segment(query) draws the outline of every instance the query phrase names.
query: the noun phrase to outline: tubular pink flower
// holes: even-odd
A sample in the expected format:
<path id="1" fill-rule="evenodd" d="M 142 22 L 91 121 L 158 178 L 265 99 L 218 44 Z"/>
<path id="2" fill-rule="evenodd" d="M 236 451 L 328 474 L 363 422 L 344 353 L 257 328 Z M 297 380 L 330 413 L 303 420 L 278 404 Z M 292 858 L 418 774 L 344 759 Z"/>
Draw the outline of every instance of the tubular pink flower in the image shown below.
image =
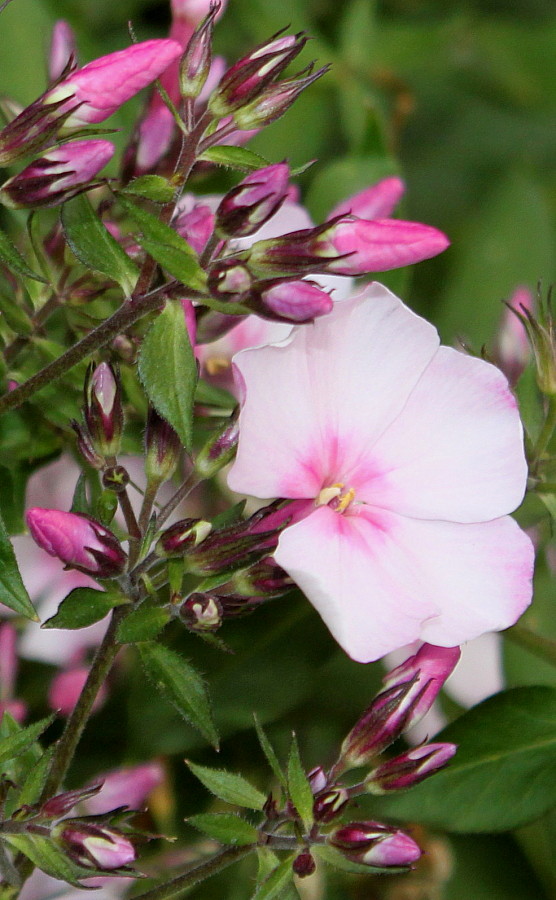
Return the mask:
<path id="1" fill-rule="evenodd" d="M 67 99 L 67 107 L 79 105 L 65 121 L 63 127 L 65 131 L 90 124 L 95 124 L 105 120 L 125 102 L 157 78 L 182 52 L 182 47 L 176 40 L 164 39 L 142 42 L 99 58 L 72 73 L 62 82 L 43 95 L 43 103 L 48 104 Z"/>
<path id="2" fill-rule="evenodd" d="M 391 219 L 370 221 L 354 218 L 344 218 L 337 222 L 330 239 L 338 254 L 345 255 L 344 259 L 330 262 L 328 270 L 337 274 L 350 275 L 358 275 L 376 271 L 383 271 L 415 263 L 439 254 L 449 246 L 449 241 L 443 233 L 432 227 L 418 223 Z"/>
<path id="3" fill-rule="evenodd" d="M 521 426 L 515 400 L 502 373 L 490 364 L 439 345 L 438 332 L 377 282 L 358 297 L 336 303 L 332 312 L 311 325 L 296 328 L 283 344 L 243 352 L 234 358 L 242 399 L 238 452 L 227 481 L 233 490 L 263 498 L 279 497 L 302 501 L 294 523 L 281 532 L 275 558 L 311 600 L 338 642 L 357 661 L 368 662 L 417 639 L 450 648 L 485 632 L 499 630 L 513 624 L 530 602 L 533 544 L 508 515 L 523 498 L 527 474 Z"/>
<path id="4" fill-rule="evenodd" d="M 346 216 L 351 215 L 366 220 L 384 219 L 390 217 L 405 190 L 405 184 L 401 179 L 395 176 L 391 176 L 383 179 L 337 205 L 328 216 L 327 219 L 333 219 L 339 216 Z"/>
<path id="5" fill-rule="evenodd" d="M 127 557 L 113 533 L 89 516 L 58 510 L 35 507 L 28 510 L 26 517 L 31 534 L 37 544 L 50 555 L 59 558 L 67 565 L 91 575 L 103 578 L 120 574 L 124 569 Z"/>

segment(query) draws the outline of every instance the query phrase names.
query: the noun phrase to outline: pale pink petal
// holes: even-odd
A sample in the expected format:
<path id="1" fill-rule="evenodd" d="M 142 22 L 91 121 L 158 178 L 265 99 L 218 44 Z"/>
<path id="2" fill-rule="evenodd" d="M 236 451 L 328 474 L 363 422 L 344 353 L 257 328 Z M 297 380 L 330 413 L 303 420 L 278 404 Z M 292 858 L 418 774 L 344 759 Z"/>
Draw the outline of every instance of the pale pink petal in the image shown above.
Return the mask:
<path id="1" fill-rule="evenodd" d="M 373 282 L 359 297 L 336 304 L 330 315 L 294 329 L 290 341 L 279 347 L 268 347 L 240 354 L 233 360 L 246 387 L 246 396 L 240 418 L 240 436 L 237 458 L 229 474 L 229 485 L 234 490 L 262 497 L 315 498 L 323 487 L 340 481 L 350 487 L 376 476 L 376 461 L 367 451 L 399 414 L 412 390 L 437 349 L 439 340 L 435 329 L 411 311 L 382 285 Z"/>
<path id="2" fill-rule="evenodd" d="M 526 485 L 527 467 L 523 449 L 522 428 L 515 399 L 503 374 L 491 364 L 446 347 L 441 347 L 415 387 L 401 413 L 379 439 L 372 450 L 380 475 L 359 488 L 358 499 L 414 517 L 465 522 L 487 521 L 511 512 L 522 500 Z"/>
<path id="3" fill-rule="evenodd" d="M 351 197 L 341 202 L 332 210 L 327 219 L 342 215 L 352 215 L 367 220 L 381 219 L 389 217 L 405 191 L 405 184 L 399 177 L 393 176 L 382 179 L 377 183 L 363 190 Z"/>

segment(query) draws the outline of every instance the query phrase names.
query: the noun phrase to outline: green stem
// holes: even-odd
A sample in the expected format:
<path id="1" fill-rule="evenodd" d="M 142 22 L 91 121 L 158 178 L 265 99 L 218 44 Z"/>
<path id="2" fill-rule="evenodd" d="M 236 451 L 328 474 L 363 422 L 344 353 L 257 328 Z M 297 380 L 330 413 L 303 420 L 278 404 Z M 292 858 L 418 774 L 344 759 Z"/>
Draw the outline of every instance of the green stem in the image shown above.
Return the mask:
<path id="1" fill-rule="evenodd" d="M 505 631 L 506 636 L 516 644 L 528 650 L 539 658 L 556 667 L 556 641 L 544 637 L 534 633 L 524 626 L 516 625 Z"/>
<path id="2" fill-rule="evenodd" d="M 0 874 L 3 881 L 12 886 L 17 887 L 21 886 L 21 878 L 18 871 L 11 861 L 2 842 L 0 842 Z"/>
<path id="3" fill-rule="evenodd" d="M 140 513 L 138 523 L 141 535 L 144 535 L 148 526 L 151 514 L 158 491 L 160 485 L 160 481 L 151 480 L 147 484 L 143 499 L 142 507 Z"/>
<path id="4" fill-rule="evenodd" d="M 92 353 L 106 344 L 141 318 L 160 306 L 165 290 L 165 285 L 131 302 L 126 300 L 116 312 L 59 357 L 12 391 L 0 398 L 0 414 L 18 407 L 35 393 L 48 384 L 59 378 Z"/>
<path id="5" fill-rule="evenodd" d="M 191 492 L 203 479 L 199 477 L 195 470 L 194 469 L 184 481 L 178 490 L 160 512 L 157 518 L 157 528 L 159 530 L 174 510 Z"/>
<path id="6" fill-rule="evenodd" d="M 540 433 L 532 452 L 531 465 L 531 471 L 535 472 L 539 461 L 547 448 L 556 426 L 556 398 L 551 398 L 549 402 L 546 417 Z"/>
<path id="7" fill-rule="evenodd" d="M 177 897 L 190 888 L 209 877 L 221 871 L 231 864 L 248 855 L 256 849 L 256 845 L 251 845 L 230 847 L 218 853 L 204 861 L 193 865 L 180 875 L 165 884 L 137 896 L 134 900 L 166 900 Z"/>

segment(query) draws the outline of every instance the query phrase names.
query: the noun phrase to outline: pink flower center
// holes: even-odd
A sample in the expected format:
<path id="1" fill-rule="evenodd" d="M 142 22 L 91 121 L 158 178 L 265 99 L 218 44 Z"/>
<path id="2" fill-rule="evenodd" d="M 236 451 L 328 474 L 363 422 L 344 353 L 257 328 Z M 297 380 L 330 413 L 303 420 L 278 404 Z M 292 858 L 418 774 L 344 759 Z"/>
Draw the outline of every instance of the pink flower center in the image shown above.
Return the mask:
<path id="1" fill-rule="evenodd" d="M 335 483 L 322 489 L 315 500 L 315 506 L 328 505 L 330 508 L 339 513 L 344 513 L 350 506 L 355 497 L 355 492 L 354 488 L 345 489 L 344 483 Z"/>

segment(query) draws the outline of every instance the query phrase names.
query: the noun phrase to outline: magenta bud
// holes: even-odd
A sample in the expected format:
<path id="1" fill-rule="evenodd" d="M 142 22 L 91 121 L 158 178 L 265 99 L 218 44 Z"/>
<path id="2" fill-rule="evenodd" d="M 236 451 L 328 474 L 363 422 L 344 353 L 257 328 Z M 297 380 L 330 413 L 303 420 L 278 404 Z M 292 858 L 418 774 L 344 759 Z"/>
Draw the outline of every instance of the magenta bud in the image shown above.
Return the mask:
<path id="1" fill-rule="evenodd" d="M 190 595 L 181 605 L 179 611 L 179 617 L 189 630 L 196 632 L 211 632 L 216 630 L 222 625 L 222 607 L 217 597 L 197 592 Z"/>
<path id="2" fill-rule="evenodd" d="M 340 758 L 337 764 L 339 770 L 362 766 L 373 760 L 381 751 L 418 722 L 431 707 L 446 679 L 453 670 L 460 657 L 459 647 L 445 648 L 424 644 L 417 653 L 387 675 L 384 680 L 385 688 L 375 699 L 345 739 L 342 745 Z"/>
<path id="3" fill-rule="evenodd" d="M 111 827 L 90 822 L 85 819 L 76 819 L 62 822 L 52 830 L 52 836 L 63 849 L 71 860 L 83 867 L 109 871 L 126 867 L 136 859 L 136 850 L 130 839 L 120 831 Z"/>
<path id="4" fill-rule="evenodd" d="M 307 74 L 300 73 L 294 78 L 272 84 L 264 90 L 249 103 L 239 108 L 233 115 L 234 123 L 240 131 L 262 128 L 277 120 L 290 108 L 301 93 L 328 71 L 329 66 L 325 66 L 313 73 L 310 67 Z"/>
<path id="5" fill-rule="evenodd" d="M 48 73 L 51 82 L 56 82 L 64 73 L 67 67 L 72 65 L 76 58 L 76 48 L 74 32 L 68 22 L 64 20 L 58 20 L 53 26 L 49 51 L 48 64 Z"/>
<path id="6" fill-rule="evenodd" d="M 292 866 L 293 872 L 299 877 L 306 877 L 312 875 L 316 869 L 316 864 L 313 857 L 310 852 L 307 850 L 300 853 L 293 861 Z"/>
<path id="7" fill-rule="evenodd" d="M 204 479 L 212 477 L 224 466 L 231 462 L 235 455 L 239 436 L 238 413 L 236 412 L 230 418 L 225 420 L 224 424 L 205 444 L 198 453 L 195 460 L 195 471 Z"/>
<path id="8" fill-rule="evenodd" d="M 260 314 L 272 317 L 272 314 L 281 320 L 298 323 L 311 321 L 315 318 L 330 312 L 333 307 L 333 302 L 329 294 L 311 282 L 302 280 L 289 281 L 269 282 L 270 287 L 263 287 L 264 282 L 257 286 L 255 291 L 261 305 Z"/>
<path id="9" fill-rule="evenodd" d="M 220 7 L 215 5 L 210 7 L 205 18 L 194 32 L 190 39 L 180 62 L 179 75 L 180 94 L 182 98 L 194 100 L 199 96 L 208 77 L 210 71 L 212 59 L 212 39 L 215 19 Z"/>
<path id="10" fill-rule="evenodd" d="M 421 850 L 414 840 L 403 832 L 392 827 L 373 821 L 367 822 L 355 822 L 337 829 L 329 838 L 330 844 L 340 850 L 347 859 L 360 864 L 379 867 L 409 867 L 421 857 Z"/>
<path id="11" fill-rule="evenodd" d="M 535 301 L 532 293 L 527 287 L 518 287 L 511 296 L 505 308 L 496 339 L 496 343 L 493 356 L 496 363 L 502 370 L 511 384 L 515 385 L 531 358 L 532 349 L 522 317 L 527 314 L 534 315 Z"/>
<path id="12" fill-rule="evenodd" d="M 123 416 L 120 381 L 116 371 L 109 363 L 103 362 L 96 366 L 92 363 L 87 370 L 84 388 L 84 405 L 83 412 L 90 443 L 98 454 L 104 456 L 115 456 L 119 452 L 123 427 Z"/>
<path id="13" fill-rule="evenodd" d="M 405 191 L 405 183 L 398 177 L 392 176 L 386 178 L 343 201 L 334 208 L 327 218 L 330 220 L 345 216 L 354 216 L 360 219 L 369 220 L 389 218 Z"/>
<path id="14" fill-rule="evenodd" d="M 202 203 L 198 203 L 188 212 L 179 213 L 177 217 L 173 219 L 172 226 L 193 248 L 198 254 L 202 253 L 214 229 L 215 217 L 210 207 Z"/>
<path id="15" fill-rule="evenodd" d="M 381 794 L 397 790 L 402 790 L 412 787 L 445 767 L 455 754 L 458 746 L 448 743 L 434 743 L 421 745 L 385 762 L 372 771 L 365 781 L 368 790 L 372 793 Z"/>
<path id="16" fill-rule="evenodd" d="M 189 549 L 196 546 L 205 540 L 212 530 L 211 524 L 205 520 L 189 518 L 176 522 L 162 533 L 156 544 L 155 551 L 158 556 L 164 557 L 181 556 Z"/>
<path id="17" fill-rule="evenodd" d="M 103 140 L 85 140 L 70 142 L 48 151 L 16 175 L 6 181 L 0 190 L 0 202 L 13 209 L 21 208 L 50 207 L 61 204 L 91 185 L 91 181 L 113 156 L 115 148 L 110 142 Z"/>
<path id="18" fill-rule="evenodd" d="M 313 795 L 317 794 L 324 790 L 327 787 L 328 781 L 326 774 L 322 766 L 317 766 L 308 772 L 307 776 Z"/>
<path id="19" fill-rule="evenodd" d="M 218 299 L 232 299 L 236 300 L 249 291 L 252 285 L 252 279 L 249 269 L 239 260 L 233 258 L 216 261 L 211 267 L 208 273 L 208 285 L 211 294 Z"/>
<path id="20" fill-rule="evenodd" d="M 102 782 L 97 782 L 85 788 L 72 790 L 62 793 L 51 798 L 43 804 L 40 811 L 42 816 L 49 818 L 59 818 L 65 815 L 79 803 L 86 801 L 100 792 L 103 786 Z"/>
<path id="21" fill-rule="evenodd" d="M 243 181 L 224 196 L 216 212 L 216 226 L 222 237 L 244 237 L 254 233 L 278 211 L 288 194 L 289 166 L 285 163 L 279 163 L 258 170 L 248 175 Z"/>
<path id="22" fill-rule="evenodd" d="M 167 421 L 160 416 L 153 407 L 149 407 L 145 439 L 146 456 L 145 461 L 145 468 L 148 484 L 160 484 L 170 479 L 176 470 L 179 460 L 182 446 L 179 437 Z"/>
<path id="23" fill-rule="evenodd" d="M 98 578 L 109 578 L 122 574 L 128 558 L 115 535 L 90 516 L 52 509 L 36 508 L 29 509 L 26 518 L 31 534 L 36 543 L 50 555 L 58 558 L 68 566 Z"/>
<path id="24" fill-rule="evenodd" d="M 313 806 L 313 814 L 316 821 L 323 823 L 329 823 L 339 816 L 343 811 L 349 801 L 349 794 L 346 789 L 337 787 L 325 791 L 318 794 L 315 798 Z"/>
<path id="25" fill-rule="evenodd" d="M 284 35 L 279 31 L 270 40 L 263 43 L 237 62 L 224 73 L 217 88 L 210 97 L 208 107 L 211 113 L 217 118 L 222 118 L 239 109 L 264 91 L 302 50 L 308 39 L 302 32 L 296 35 Z"/>

